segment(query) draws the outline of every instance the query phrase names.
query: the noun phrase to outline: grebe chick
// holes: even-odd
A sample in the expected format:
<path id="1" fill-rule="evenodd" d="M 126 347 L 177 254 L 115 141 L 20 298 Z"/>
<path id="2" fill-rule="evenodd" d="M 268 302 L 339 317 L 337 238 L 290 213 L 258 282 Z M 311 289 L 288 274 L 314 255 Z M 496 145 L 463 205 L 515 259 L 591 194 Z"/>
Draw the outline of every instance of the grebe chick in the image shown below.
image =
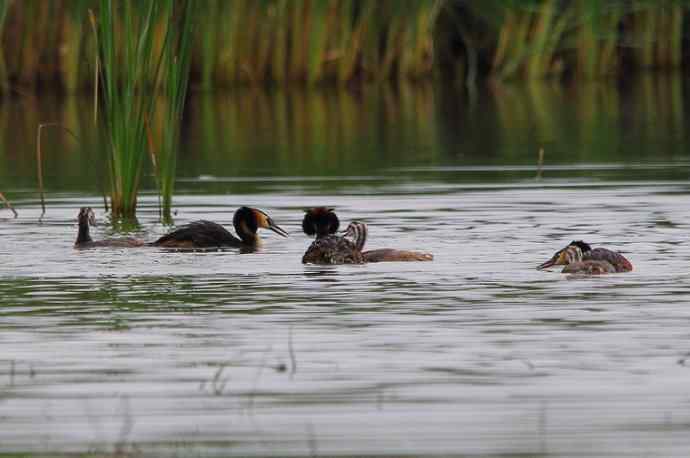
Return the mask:
<path id="1" fill-rule="evenodd" d="M 306 211 L 302 224 L 305 235 L 316 236 L 316 240 L 309 246 L 302 259 L 302 263 L 307 264 L 360 264 L 364 262 L 361 251 L 356 247 L 354 242 L 344 237 L 335 234 L 339 227 L 339 220 L 332 208 L 316 207 Z"/>
<path id="2" fill-rule="evenodd" d="M 221 225 L 210 221 L 201 220 L 189 223 L 161 237 L 150 245 L 154 246 L 180 248 L 206 248 L 233 247 L 254 249 L 260 245 L 260 239 L 256 233 L 259 228 L 268 229 L 284 237 L 288 236 L 287 232 L 274 223 L 272 219 L 264 212 L 255 208 L 241 207 L 234 213 L 233 224 L 238 237 L 232 234 Z"/>
<path id="3" fill-rule="evenodd" d="M 552 258 L 538 266 L 537 269 L 541 270 L 556 265 L 565 265 L 561 273 L 601 274 L 610 273 L 625 272 L 633 270 L 633 266 L 624 256 L 617 252 L 603 248 L 598 248 L 592 249 L 590 245 L 580 240 L 581 241 L 572 241 L 569 245 L 555 253 Z"/>
<path id="4" fill-rule="evenodd" d="M 77 248 L 112 247 L 140 247 L 144 245 L 144 241 L 133 238 L 129 238 L 109 239 L 97 241 L 93 241 L 90 234 L 90 225 L 95 225 L 95 215 L 91 207 L 82 207 L 78 215 L 78 235 L 74 245 Z"/>
<path id="5" fill-rule="evenodd" d="M 429 261 L 433 260 L 433 255 L 429 253 L 403 250 L 389 249 L 379 249 L 366 251 L 362 251 L 368 234 L 368 229 L 366 223 L 356 222 L 351 222 L 345 232 L 345 237 L 351 237 L 357 249 L 362 252 L 364 262 L 398 262 L 421 261 Z"/>

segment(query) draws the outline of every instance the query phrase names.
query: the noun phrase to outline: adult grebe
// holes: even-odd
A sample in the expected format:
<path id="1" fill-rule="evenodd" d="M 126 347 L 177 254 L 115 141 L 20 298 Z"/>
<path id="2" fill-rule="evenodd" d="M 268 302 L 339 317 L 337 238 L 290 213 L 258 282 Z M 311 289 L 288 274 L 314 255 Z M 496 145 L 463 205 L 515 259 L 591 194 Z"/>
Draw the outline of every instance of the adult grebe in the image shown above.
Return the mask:
<path id="1" fill-rule="evenodd" d="M 255 208 L 241 207 L 234 213 L 233 224 L 238 237 L 235 236 L 219 224 L 209 221 L 202 220 L 189 223 L 161 237 L 150 245 L 155 246 L 181 248 L 202 248 L 225 247 L 254 248 L 260 245 L 260 239 L 257 234 L 258 227 L 271 230 L 284 237 L 288 236 L 287 232 L 274 223 L 272 219 L 264 212 Z"/>
<path id="2" fill-rule="evenodd" d="M 598 248 L 592 249 L 590 245 L 580 240 L 581 241 L 572 241 L 569 245 L 555 253 L 552 258 L 538 266 L 537 269 L 541 270 L 556 265 L 564 265 L 562 273 L 603 274 L 608 273 L 625 272 L 633 270 L 633 266 L 624 256 L 617 252 L 603 248 Z"/>
<path id="3" fill-rule="evenodd" d="M 335 234 L 339 227 L 339 220 L 332 208 L 316 207 L 306 211 L 302 224 L 303 230 L 309 236 L 316 236 L 316 240 L 309 246 L 302 259 L 303 264 L 360 264 L 364 262 L 361 251 L 356 247 L 354 242 Z"/>
<path id="4" fill-rule="evenodd" d="M 363 251 L 368 231 L 365 223 L 354 222 L 349 225 L 343 236 L 336 235 L 339 224 L 338 218 L 331 208 L 317 207 L 307 210 L 302 223 L 304 232 L 308 235 L 316 235 L 316 240 L 311 245 L 303 257 L 302 263 L 327 264 L 357 264 L 368 262 L 417 261 L 429 261 L 434 259 L 431 254 L 409 251 L 389 249 L 382 249 L 367 251 Z"/>
<path id="5" fill-rule="evenodd" d="M 126 238 L 110 239 L 95 241 L 91 238 L 90 231 L 90 225 L 95 225 L 95 215 L 93 211 L 90 207 L 82 207 L 78 215 L 78 235 L 74 245 L 77 248 L 112 247 L 140 247 L 144 245 L 144 241 L 133 238 Z"/>

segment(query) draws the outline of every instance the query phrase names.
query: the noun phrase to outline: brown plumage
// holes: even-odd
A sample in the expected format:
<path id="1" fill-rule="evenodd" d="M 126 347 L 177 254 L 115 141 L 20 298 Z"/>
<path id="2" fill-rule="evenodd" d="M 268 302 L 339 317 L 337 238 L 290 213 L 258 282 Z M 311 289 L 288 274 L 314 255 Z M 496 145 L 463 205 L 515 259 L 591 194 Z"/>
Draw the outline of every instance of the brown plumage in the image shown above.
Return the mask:
<path id="1" fill-rule="evenodd" d="M 433 260 L 433 254 L 411 251 L 391 249 L 380 249 L 364 251 L 363 250 L 368 234 L 368 228 L 365 223 L 357 222 L 351 222 L 345 232 L 345 236 L 352 238 L 358 250 L 362 252 L 364 262 L 398 262 L 421 261 L 429 261 Z"/>
<path id="2" fill-rule="evenodd" d="M 595 275 L 610 273 L 616 273 L 616 270 L 614 266 L 608 262 L 592 260 L 576 262 L 567 265 L 563 268 L 562 273 L 584 274 Z"/>
<path id="3" fill-rule="evenodd" d="M 338 218 L 331 208 L 318 207 L 307 210 L 302 224 L 304 232 L 308 235 L 316 235 L 316 239 L 305 252 L 302 263 L 325 264 L 358 264 L 366 262 L 421 261 L 429 261 L 434 258 L 431 254 L 409 251 L 389 249 L 382 249 L 367 251 L 362 251 L 367 240 L 368 229 L 366 224 L 358 222 L 351 222 L 343 236 L 336 235 L 339 224 Z"/>
<path id="4" fill-rule="evenodd" d="M 429 253 L 391 249 L 377 249 L 375 250 L 369 250 L 362 253 L 366 262 L 395 262 L 418 261 L 433 261 L 433 255 Z"/>
<path id="5" fill-rule="evenodd" d="M 180 248 L 208 248 L 231 247 L 254 249 L 261 243 L 257 233 L 259 228 L 269 229 L 284 237 L 288 236 L 287 232 L 275 224 L 271 218 L 264 212 L 255 208 L 241 207 L 234 213 L 233 224 L 238 237 L 232 234 L 220 224 L 203 220 L 189 223 L 161 237 L 150 245 L 154 246 Z"/>
<path id="6" fill-rule="evenodd" d="M 302 224 L 303 230 L 307 235 L 316 235 L 316 240 L 309 246 L 302 259 L 303 264 L 360 264 L 364 262 L 361 250 L 356 247 L 355 243 L 342 236 L 335 235 L 339 226 L 339 220 L 332 208 L 316 207 L 306 211 Z"/>
<path id="7" fill-rule="evenodd" d="M 564 265 L 563 273 L 602 274 L 608 273 L 625 272 L 633 270 L 633 266 L 624 256 L 617 252 L 603 248 L 598 248 L 592 249 L 590 245 L 580 240 L 581 241 L 572 241 L 569 245 L 555 253 L 550 259 L 537 267 L 537 269 L 544 269 L 556 265 Z"/>
<path id="8" fill-rule="evenodd" d="M 140 247 L 144 245 L 144 241 L 134 238 L 128 238 L 108 239 L 96 241 L 91 238 L 90 231 L 90 225 L 95 225 L 95 215 L 93 211 L 90 207 L 82 207 L 78 215 L 78 235 L 74 245 L 77 248 L 81 248 L 112 247 L 116 248 L 121 247 Z"/>

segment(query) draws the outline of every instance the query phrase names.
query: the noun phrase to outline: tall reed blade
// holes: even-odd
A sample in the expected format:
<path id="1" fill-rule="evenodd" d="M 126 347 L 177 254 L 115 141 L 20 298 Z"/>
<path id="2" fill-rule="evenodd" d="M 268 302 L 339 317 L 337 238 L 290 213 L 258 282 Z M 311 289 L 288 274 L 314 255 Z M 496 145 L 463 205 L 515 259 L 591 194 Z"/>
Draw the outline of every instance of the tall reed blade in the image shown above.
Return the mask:
<path id="1" fill-rule="evenodd" d="M 113 1 L 105 0 L 101 4 L 97 21 L 95 25 L 99 55 L 99 69 L 103 120 L 102 125 L 108 140 L 110 195 L 112 214 L 119 217 L 135 217 L 144 160 L 148 152 L 157 154 L 156 172 L 165 174 L 165 181 L 158 176 L 158 183 L 166 182 L 166 193 L 173 193 L 171 184 L 174 176 L 174 161 L 170 160 L 176 150 L 174 145 L 179 137 L 179 118 L 182 112 L 189 74 L 189 44 L 191 40 L 191 24 L 189 3 L 170 0 L 143 2 L 132 0 Z M 159 151 L 151 151 L 150 123 L 156 116 L 157 103 L 163 95 L 171 99 L 163 105 L 163 117 L 168 124 L 164 128 Z"/>
<path id="2" fill-rule="evenodd" d="M 162 67 L 164 82 L 164 103 L 162 104 L 164 121 L 161 133 L 161 147 L 158 152 L 156 172 L 158 185 L 162 203 L 161 210 L 161 217 L 165 220 L 169 220 L 171 216 L 172 197 L 176 172 L 176 159 L 179 149 L 181 125 L 188 85 L 191 61 L 191 48 L 194 20 L 194 11 L 192 7 L 192 2 L 174 2 L 170 0 L 167 5 L 169 17 L 166 45 L 163 52 L 163 63 Z"/>

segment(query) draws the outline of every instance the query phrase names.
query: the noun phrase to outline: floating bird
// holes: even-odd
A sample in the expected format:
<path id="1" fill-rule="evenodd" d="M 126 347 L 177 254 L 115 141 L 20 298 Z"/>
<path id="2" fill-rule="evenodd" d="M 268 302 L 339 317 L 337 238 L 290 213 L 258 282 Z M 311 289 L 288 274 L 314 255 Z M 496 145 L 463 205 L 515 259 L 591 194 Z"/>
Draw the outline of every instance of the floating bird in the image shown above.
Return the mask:
<path id="1" fill-rule="evenodd" d="M 95 215 L 91 207 L 82 207 L 78 215 L 78 235 L 74 245 L 77 248 L 112 247 L 140 247 L 144 245 L 144 241 L 133 238 L 128 238 L 108 239 L 95 241 L 91 238 L 90 231 L 90 225 L 95 225 Z"/>
<path id="2" fill-rule="evenodd" d="M 366 224 L 358 222 L 350 223 L 343 236 L 336 235 L 339 225 L 339 220 L 332 208 L 317 207 L 306 211 L 303 221 L 303 230 L 308 235 L 316 235 L 316 240 L 311 245 L 303 257 L 302 263 L 325 264 L 358 264 L 366 262 L 407 261 L 429 261 L 433 259 L 432 254 L 389 249 L 382 249 L 367 251 L 362 251 L 366 242 L 368 230 Z"/>
<path id="3" fill-rule="evenodd" d="M 538 266 L 537 269 L 541 270 L 556 265 L 564 265 L 562 273 L 603 274 L 608 273 L 625 272 L 633 270 L 633 266 L 624 256 L 617 252 L 603 248 L 598 248 L 592 249 L 590 245 L 580 240 L 581 241 L 572 241 L 569 245 L 555 253 L 552 258 Z"/>
<path id="4" fill-rule="evenodd" d="M 268 229 L 284 237 L 288 236 L 287 232 L 274 223 L 272 219 L 264 212 L 255 208 L 241 207 L 234 213 L 233 224 L 238 237 L 232 234 L 221 225 L 210 221 L 202 220 L 189 223 L 161 237 L 150 245 L 155 246 L 181 248 L 206 248 L 233 247 L 254 249 L 260 245 L 260 239 L 256 233 L 259 228 Z"/>
<path id="5" fill-rule="evenodd" d="M 342 236 L 336 235 L 339 225 L 339 220 L 332 208 L 316 207 L 306 211 L 302 224 L 303 230 L 308 236 L 316 236 L 316 240 L 309 246 L 302 259 L 303 264 L 360 264 L 364 262 L 361 251 L 356 246 L 354 242 Z"/>
<path id="6" fill-rule="evenodd" d="M 368 230 L 366 223 L 356 222 L 351 222 L 345 232 L 345 236 L 353 239 L 355 246 L 362 254 L 364 262 L 398 262 L 421 261 L 429 261 L 433 260 L 433 255 L 429 253 L 403 250 L 389 249 L 378 249 L 366 251 L 362 251 L 367 238 Z"/>

